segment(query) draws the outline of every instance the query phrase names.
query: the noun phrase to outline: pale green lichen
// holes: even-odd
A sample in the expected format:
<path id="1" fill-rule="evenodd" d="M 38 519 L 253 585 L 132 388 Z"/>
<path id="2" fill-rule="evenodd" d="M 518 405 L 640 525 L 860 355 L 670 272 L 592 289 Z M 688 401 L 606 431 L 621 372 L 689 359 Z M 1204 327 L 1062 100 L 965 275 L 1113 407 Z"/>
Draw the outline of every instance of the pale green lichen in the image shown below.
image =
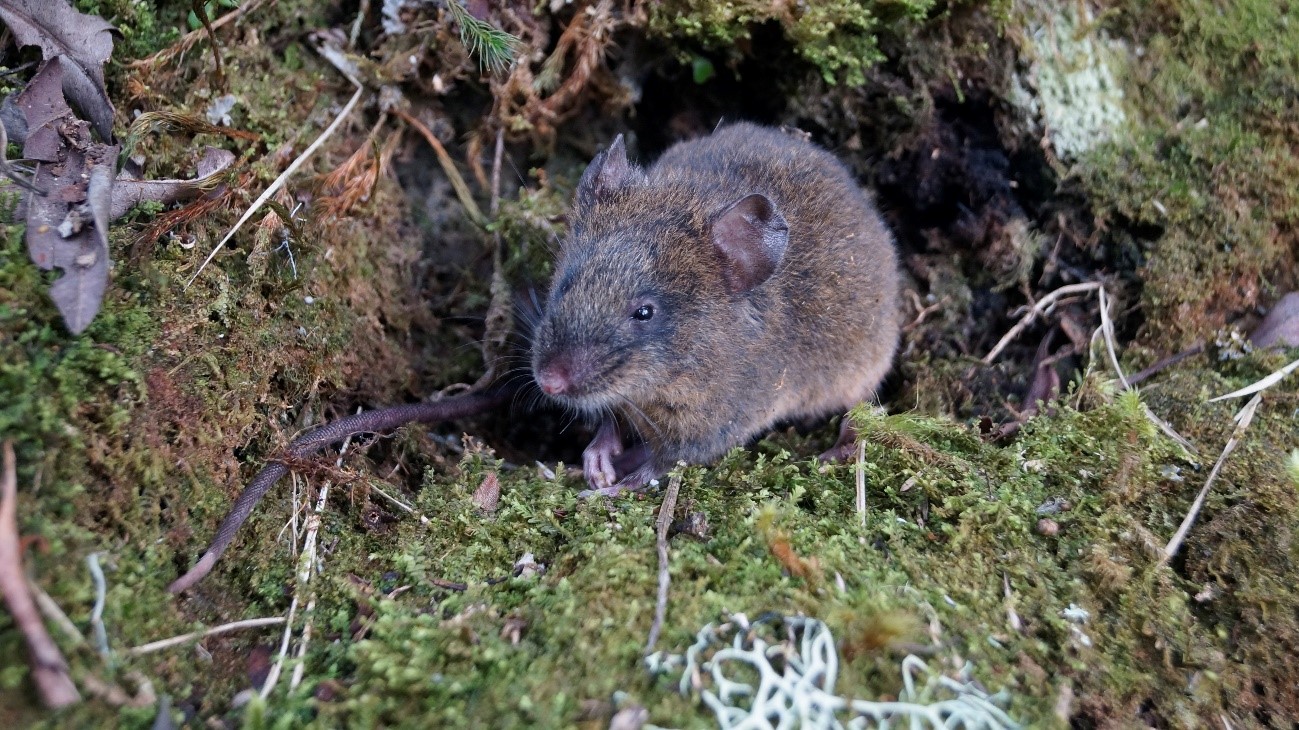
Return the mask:
<path id="1" fill-rule="evenodd" d="M 1069 160 L 1114 137 L 1124 129 L 1127 119 L 1124 103 L 1124 90 L 1120 80 L 1130 52 L 1128 45 L 1111 37 L 1096 21 L 1087 3 L 1045 6 L 1032 3 L 1024 8 L 1030 20 L 1023 34 L 1022 54 L 1029 65 L 1027 74 L 1013 76 L 1009 100 L 1021 108 L 1028 117 L 1039 120 L 1058 157 Z"/>
<path id="2" fill-rule="evenodd" d="M 885 730 L 897 723 L 911 726 L 983 728 L 990 730 L 1008 730 L 1019 727 L 1002 709 L 1010 694 L 1003 692 L 991 696 L 974 682 L 971 664 L 961 668 L 958 680 L 933 671 L 922 659 L 910 654 L 901 661 L 902 684 L 889 693 L 897 699 L 873 701 L 838 695 L 835 688 L 839 670 L 839 648 L 828 625 L 814 618 L 767 616 L 755 622 L 738 613 L 721 625 L 707 624 L 698 631 L 695 642 L 681 655 L 658 652 L 646 658 L 647 669 L 656 674 L 679 675 L 678 690 L 682 695 L 697 693 L 716 718 L 719 727 L 726 729 L 766 726 L 826 729 L 875 727 Z"/>

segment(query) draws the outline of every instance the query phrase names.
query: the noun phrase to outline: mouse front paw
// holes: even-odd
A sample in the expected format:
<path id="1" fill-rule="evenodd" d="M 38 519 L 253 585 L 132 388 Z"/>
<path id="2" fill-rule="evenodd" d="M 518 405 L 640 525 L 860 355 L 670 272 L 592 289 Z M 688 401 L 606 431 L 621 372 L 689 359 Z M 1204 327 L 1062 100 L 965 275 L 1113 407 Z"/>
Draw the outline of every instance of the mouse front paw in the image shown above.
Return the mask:
<path id="1" fill-rule="evenodd" d="M 583 474 L 588 484 L 594 489 L 606 489 L 612 487 L 618 479 L 614 459 L 624 452 L 616 421 L 608 417 L 601 425 L 596 435 L 583 452 Z"/>
<path id="2" fill-rule="evenodd" d="M 635 493 L 647 491 L 658 486 L 659 482 L 655 479 L 659 476 L 658 470 L 648 463 L 644 463 L 618 481 L 605 486 L 597 487 L 582 491 L 577 495 L 581 499 L 586 499 L 597 496 L 616 497 L 625 493 Z"/>

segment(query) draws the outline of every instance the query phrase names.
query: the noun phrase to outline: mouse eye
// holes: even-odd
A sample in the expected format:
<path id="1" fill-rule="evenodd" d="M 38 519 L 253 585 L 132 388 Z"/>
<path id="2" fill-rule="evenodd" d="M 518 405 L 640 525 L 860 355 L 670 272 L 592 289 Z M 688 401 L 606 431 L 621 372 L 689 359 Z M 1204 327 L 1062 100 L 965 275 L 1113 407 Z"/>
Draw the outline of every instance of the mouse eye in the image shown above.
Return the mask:
<path id="1" fill-rule="evenodd" d="M 641 321 L 648 321 L 654 316 L 655 310 L 652 304 L 643 304 L 632 313 L 633 320 Z"/>

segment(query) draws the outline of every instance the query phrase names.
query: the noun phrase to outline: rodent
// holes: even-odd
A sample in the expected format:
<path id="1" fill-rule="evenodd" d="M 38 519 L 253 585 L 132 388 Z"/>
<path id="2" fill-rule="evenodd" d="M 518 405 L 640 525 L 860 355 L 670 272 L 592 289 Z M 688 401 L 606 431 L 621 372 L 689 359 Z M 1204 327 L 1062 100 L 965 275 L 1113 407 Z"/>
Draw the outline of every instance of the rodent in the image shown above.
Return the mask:
<path id="1" fill-rule="evenodd" d="M 704 137 L 674 145 L 646 170 L 629 162 L 621 135 L 592 161 L 578 185 L 570 218 L 570 233 L 561 245 L 550 293 L 532 340 L 533 375 L 543 391 L 563 405 L 600 420 L 600 429 L 583 456 L 586 481 L 600 494 L 640 488 L 679 462 L 706 463 L 780 423 L 823 418 L 870 398 L 890 368 L 899 335 L 899 273 L 893 239 L 872 200 L 835 156 L 797 136 L 748 123 L 735 123 Z M 619 422 L 635 429 L 640 444 L 624 451 Z M 840 447 L 853 436 L 845 430 Z"/>
<path id="2" fill-rule="evenodd" d="M 584 454 L 584 474 L 597 494 L 641 488 L 679 461 L 705 463 L 781 422 L 822 418 L 870 398 L 890 367 L 898 337 L 898 267 L 891 237 L 872 201 L 835 157 L 806 141 L 769 128 L 739 122 L 705 137 L 673 146 L 647 171 L 629 163 L 621 135 L 591 162 L 577 187 L 568 237 L 561 246 L 555 277 L 532 336 L 532 372 L 538 385 L 557 402 L 602 420 L 598 433 Z M 416 421 L 428 423 L 465 417 L 503 406 L 518 394 L 517 378 L 479 392 L 364 412 L 326 424 L 294 440 L 285 451 L 288 459 L 300 459 L 357 433 L 385 431 Z M 167 588 L 174 594 L 192 587 L 210 571 L 262 497 L 290 467 L 275 460 L 260 471 L 237 498 L 199 562 Z M 639 442 L 625 449 L 618 417 L 637 432 Z M 846 427 L 832 456 L 855 438 Z"/>

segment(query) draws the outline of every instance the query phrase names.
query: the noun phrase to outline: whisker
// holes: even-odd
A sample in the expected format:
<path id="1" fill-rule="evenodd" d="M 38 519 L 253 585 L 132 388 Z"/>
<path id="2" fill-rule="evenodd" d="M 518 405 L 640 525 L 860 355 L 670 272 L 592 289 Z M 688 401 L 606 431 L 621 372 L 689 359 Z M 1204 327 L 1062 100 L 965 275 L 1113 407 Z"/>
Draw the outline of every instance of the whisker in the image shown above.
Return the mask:
<path id="1" fill-rule="evenodd" d="M 648 416 L 641 408 L 625 396 L 620 395 L 619 399 L 624 406 L 629 409 L 629 413 L 637 416 L 652 430 L 655 437 L 661 442 L 663 439 L 663 434 L 661 430 Z"/>

